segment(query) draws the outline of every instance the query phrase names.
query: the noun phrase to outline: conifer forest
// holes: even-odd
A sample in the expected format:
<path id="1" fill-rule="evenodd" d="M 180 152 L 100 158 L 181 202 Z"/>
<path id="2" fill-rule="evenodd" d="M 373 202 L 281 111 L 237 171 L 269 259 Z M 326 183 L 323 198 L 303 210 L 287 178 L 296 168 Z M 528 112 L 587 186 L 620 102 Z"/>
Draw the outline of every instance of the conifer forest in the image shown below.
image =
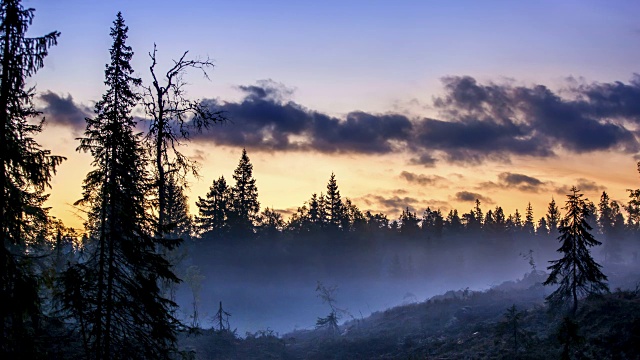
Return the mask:
<path id="1" fill-rule="evenodd" d="M 52 104 L 73 100 L 39 88 L 38 76 L 54 62 L 78 61 L 88 68 L 92 61 L 60 58 L 55 49 L 79 34 L 40 31 L 38 12 L 25 0 L 0 0 L 0 286 L 0 359 L 640 359 L 640 149 L 637 108 L 640 103 L 640 81 L 575 85 L 571 100 L 542 86 L 483 84 L 470 77 L 444 77 L 446 96 L 434 98 L 434 105 L 450 120 L 414 119 L 404 114 L 353 112 L 341 119 L 281 98 L 288 92 L 269 82 L 239 87 L 246 97 L 238 102 L 193 98 L 188 73 L 211 80 L 224 70 L 211 58 L 192 54 L 188 48 L 167 63 L 163 40 L 145 32 L 150 48 L 135 49 L 130 38 L 141 20 L 128 22 L 126 11 L 115 13 L 109 28 L 102 29 L 110 44 L 91 57 L 102 59 L 100 94 L 79 117 L 61 119 Z M 253 155 L 286 158 L 285 147 L 302 153 L 315 151 L 329 157 L 389 156 L 400 147 L 417 155 L 408 161 L 427 173 L 443 162 L 471 170 L 448 178 L 403 171 L 397 181 L 449 193 L 454 183 L 492 161 L 508 168 L 533 157 L 556 159 L 563 153 L 588 154 L 604 150 L 633 159 L 634 188 L 603 187 L 583 177 L 569 187 L 511 171 L 502 171 L 497 181 L 443 196 L 447 201 L 420 203 L 411 188 L 397 190 L 393 198 L 348 193 L 341 186 L 343 166 L 327 172 L 320 187 L 304 195 L 306 200 L 286 209 L 266 201 L 260 187 L 263 175 L 254 170 Z M 90 171 L 75 174 L 82 179 L 81 195 L 70 204 L 83 226 L 74 228 L 51 204 L 50 197 L 63 188 L 55 182 L 59 170 L 78 156 L 88 159 Z M 54 133 L 49 124 L 74 125 L 75 153 L 60 154 L 40 144 Z M 212 168 L 189 149 L 213 138 L 216 145 L 208 157 L 233 157 L 236 168 Z M 516 193 L 519 211 L 479 193 L 486 190 Z M 284 176 L 296 177 L 313 163 L 288 163 Z M 548 199 L 543 208 L 524 198 L 534 194 Z M 283 197 L 300 189 L 283 185 L 274 195 Z M 550 120 L 557 112 L 569 120 L 562 127 Z M 208 183 L 208 191 L 200 192 L 191 186 L 195 180 Z M 134 68 L 134 56 L 145 58 L 147 68 Z M 364 175 L 356 181 L 374 181 Z"/>

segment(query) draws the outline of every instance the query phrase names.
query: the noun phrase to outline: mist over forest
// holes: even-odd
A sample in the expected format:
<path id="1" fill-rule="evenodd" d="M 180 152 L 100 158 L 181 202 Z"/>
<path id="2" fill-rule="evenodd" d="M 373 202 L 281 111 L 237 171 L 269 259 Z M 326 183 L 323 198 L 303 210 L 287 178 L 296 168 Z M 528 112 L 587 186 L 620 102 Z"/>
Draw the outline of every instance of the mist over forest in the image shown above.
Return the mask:
<path id="1" fill-rule="evenodd" d="M 472 77 L 445 77 L 447 95 L 433 100 L 449 120 L 351 112 L 342 120 L 282 100 L 272 85 L 240 87 L 247 97 L 237 103 L 186 98 L 186 73 L 197 72 L 208 78 L 214 61 L 184 52 L 164 70 L 156 45 L 148 54 L 150 83 L 142 80 L 131 65 L 134 51 L 127 41 L 130 29 L 119 11 L 108 33 L 112 41 L 104 74 L 105 91 L 91 112 L 50 91 L 41 95 L 29 85 L 62 34 L 56 31 L 35 38 L 26 35 L 35 15 L 18 0 L 1 0 L 0 5 L 0 237 L 0 359 L 351 359 L 355 358 L 606 359 L 640 359 L 637 344 L 640 338 L 640 189 L 625 189 L 629 198 L 619 201 L 588 179 L 580 178 L 575 186 L 565 188 L 514 172 L 501 172 L 498 180 L 531 194 L 549 190 L 549 203 L 541 210 L 530 204 L 511 213 L 472 190 L 456 192 L 455 197 L 472 205 L 461 209 L 390 207 L 399 217 L 361 208 L 340 189 L 340 172 L 326 174 L 327 182 L 288 214 L 260 204 L 259 179 L 253 174 L 252 151 L 305 150 L 337 155 L 344 152 L 386 155 L 402 144 L 416 156 L 410 162 L 432 168 L 439 160 L 471 167 L 489 161 L 510 162 L 512 156 L 554 157 L 560 152 L 616 151 L 631 156 L 640 149 L 634 124 L 636 109 L 626 101 L 640 93 L 640 82 L 577 86 L 575 99 L 562 99 L 543 86 L 479 85 Z M 42 118 L 43 111 L 65 126 L 81 130 L 76 150 L 91 159 L 91 170 L 84 175 L 81 197 L 72 205 L 84 218 L 83 228 L 73 229 L 51 214 L 47 201 L 58 168 L 68 159 L 41 147 L 35 138 L 49 135 Z M 195 194 L 196 213 L 189 213 L 188 180 L 202 169 L 184 150 L 194 140 L 238 148 L 238 162 L 231 177 L 213 177 L 207 193 Z M 403 171 L 402 179 L 430 185 L 438 178 Z M 273 112 L 282 115 L 277 125 L 255 115 Z M 602 190 L 598 198 L 588 199 L 579 187 Z M 484 183 L 485 187 L 502 188 L 498 183 Z M 559 125 L 554 120 L 560 115 L 567 121 Z"/>

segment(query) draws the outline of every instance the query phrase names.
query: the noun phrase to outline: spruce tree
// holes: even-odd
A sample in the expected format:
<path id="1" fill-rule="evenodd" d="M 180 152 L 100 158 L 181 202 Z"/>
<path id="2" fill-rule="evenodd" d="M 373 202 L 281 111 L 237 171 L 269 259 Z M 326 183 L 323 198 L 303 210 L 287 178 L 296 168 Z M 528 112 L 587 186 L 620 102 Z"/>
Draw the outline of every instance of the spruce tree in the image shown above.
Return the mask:
<path id="1" fill-rule="evenodd" d="M 579 298 L 588 294 L 595 293 L 608 292 L 608 287 L 606 283 L 607 277 L 600 271 L 601 267 L 591 256 L 589 248 L 602 244 L 590 234 L 591 227 L 586 220 L 589 215 L 589 205 L 575 186 L 571 188 L 565 208 L 567 212 L 559 229 L 560 233 L 559 239 L 561 246 L 557 251 L 564 255 L 561 259 L 552 261 L 548 268 L 551 272 L 543 285 L 559 284 L 559 288 L 546 298 L 553 305 L 561 305 L 569 301 L 571 305 L 571 313 L 576 314 Z"/>
<path id="2" fill-rule="evenodd" d="M 513 226 L 515 230 L 521 230 L 524 226 L 522 219 L 522 217 L 518 209 L 516 209 L 513 215 L 512 220 Z"/>
<path id="3" fill-rule="evenodd" d="M 34 10 L 24 8 L 19 0 L 5 0 L 0 3 L 0 187 L 0 282 L 0 358 L 28 358 L 37 353 L 36 338 L 41 318 L 41 304 L 38 294 L 39 286 L 32 264 L 31 257 L 39 229 L 47 222 L 47 213 L 42 203 L 47 199 L 44 191 L 49 185 L 56 168 L 65 158 L 51 155 L 50 151 L 42 149 L 33 137 L 42 130 L 42 122 L 34 125 L 29 121 L 40 114 L 33 106 L 34 88 L 25 88 L 26 80 L 41 68 L 50 47 L 55 45 L 60 34 L 55 31 L 41 37 L 29 38 L 26 33 L 33 20 Z"/>
<path id="4" fill-rule="evenodd" d="M 140 135 L 134 133 L 136 123 L 130 112 L 140 99 L 133 89 L 140 84 L 140 80 L 134 77 L 130 62 L 133 52 L 126 42 L 128 29 L 122 16 L 119 12 L 110 33 L 114 43 L 110 49 L 111 61 L 106 67 L 105 74 L 106 93 L 95 105 L 95 118 L 87 118 L 87 127 L 78 150 L 91 153 L 93 169 L 85 178 L 82 198 L 77 204 L 86 206 L 88 215 L 86 225 L 89 237 L 86 247 L 87 259 L 69 269 L 63 279 L 66 288 L 63 300 L 81 330 L 87 358 L 104 359 L 127 359 L 140 358 L 169 359 L 175 347 L 177 321 L 171 314 L 176 304 L 162 296 L 159 283 L 178 282 L 168 261 L 157 251 L 170 244 L 154 238 L 155 229 L 147 214 L 148 203 L 145 197 L 152 183 L 146 170 Z"/>
<path id="5" fill-rule="evenodd" d="M 205 199 L 199 197 L 196 203 L 199 210 L 199 214 L 196 218 L 196 223 L 198 234 L 203 237 L 225 238 L 229 228 L 228 220 L 229 214 L 231 210 L 231 191 L 222 175 L 218 180 L 214 180 Z"/>
<path id="6" fill-rule="evenodd" d="M 550 234 L 556 236 L 558 228 L 560 222 L 561 216 L 559 209 L 553 197 L 548 206 L 548 210 L 546 216 L 546 223 L 548 227 Z"/>
<path id="7" fill-rule="evenodd" d="M 165 202 L 166 217 L 165 220 L 167 237 L 170 239 L 183 239 L 191 234 L 192 226 L 192 222 L 188 208 L 188 199 L 184 192 L 184 188 L 179 183 L 179 182 L 173 172 L 167 176 L 166 186 L 163 188 L 166 195 Z"/>
<path id="8" fill-rule="evenodd" d="M 233 177 L 235 181 L 235 185 L 232 189 L 232 213 L 230 217 L 230 223 L 233 231 L 236 235 L 245 236 L 253 234 L 253 226 L 259 212 L 260 205 L 258 201 L 258 193 L 255 179 L 253 177 L 253 167 L 245 149 L 244 148 L 238 165 L 234 172 Z"/>
<path id="9" fill-rule="evenodd" d="M 332 173 L 327 186 L 327 193 L 325 196 L 325 203 L 328 223 L 331 228 L 337 229 L 344 225 L 346 216 L 344 207 L 335 177 L 335 173 Z"/>
<path id="10" fill-rule="evenodd" d="M 530 202 L 529 202 L 526 209 L 525 217 L 525 221 L 523 226 L 527 234 L 534 234 L 535 230 L 534 221 L 533 210 Z"/>
<path id="11" fill-rule="evenodd" d="M 628 204 L 624 207 L 628 214 L 627 221 L 627 225 L 630 230 L 636 232 L 640 229 L 640 189 L 626 189 L 629 193 L 629 198 Z M 637 164 L 637 169 L 640 173 L 640 160 Z"/>

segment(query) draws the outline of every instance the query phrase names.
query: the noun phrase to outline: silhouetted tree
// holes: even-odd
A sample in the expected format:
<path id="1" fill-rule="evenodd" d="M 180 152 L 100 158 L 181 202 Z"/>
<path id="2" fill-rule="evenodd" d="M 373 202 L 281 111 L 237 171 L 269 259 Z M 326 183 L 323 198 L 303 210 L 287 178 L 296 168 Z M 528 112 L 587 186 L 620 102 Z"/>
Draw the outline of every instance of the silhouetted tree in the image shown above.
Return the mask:
<path id="1" fill-rule="evenodd" d="M 513 226 L 516 231 L 517 231 L 521 230 L 524 226 L 522 219 L 522 217 L 518 209 L 516 209 L 513 215 L 512 220 Z"/>
<path id="2" fill-rule="evenodd" d="M 603 252 L 605 256 L 605 262 L 619 260 L 619 254 L 620 248 L 615 233 L 617 213 L 619 213 L 619 207 L 616 214 L 612 205 L 618 206 L 616 202 L 611 202 L 607 193 L 603 191 L 598 207 L 598 228 L 603 237 Z"/>
<path id="3" fill-rule="evenodd" d="M 230 327 L 229 318 L 231 315 L 230 313 L 224 310 L 222 305 L 222 301 L 220 301 L 219 304 L 219 308 L 217 312 L 214 316 L 214 327 L 217 326 L 217 331 L 224 332 L 230 332 Z"/>
<path id="4" fill-rule="evenodd" d="M 448 233 L 453 234 L 457 233 L 462 229 L 463 225 L 458 213 L 457 209 L 452 209 L 448 214 L 445 223 L 445 229 Z"/>
<path id="5" fill-rule="evenodd" d="M 478 226 L 482 226 L 483 222 L 483 213 L 480 206 L 481 206 L 481 203 L 479 199 L 476 199 L 475 203 L 474 212 L 476 221 L 478 225 Z"/>
<path id="6" fill-rule="evenodd" d="M 565 208 L 567 212 L 560 228 L 559 240 L 562 244 L 558 251 L 564 255 L 560 260 L 553 260 L 548 268 L 551 272 L 543 285 L 559 284 L 558 288 L 546 298 L 549 302 L 555 305 L 564 304 L 568 299 L 572 304 L 570 313 L 574 314 L 577 310 L 579 297 L 588 294 L 595 293 L 608 292 L 608 287 L 606 283 L 607 278 L 600 270 L 601 266 L 595 262 L 591 256 L 589 248 L 601 244 L 590 233 L 591 227 L 586 220 L 589 214 L 589 207 L 586 199 L 582 199 L 582 195 L 575 186 L 571 188 Z"/>
<path id="7" fill-rule="evenodd" d="M 345 199 L 345 212 L 349 229 L 347 230 L 354 231 L 360 231 L 364 229 L 366 225 L 366 221 L 364 215 L 356 205 L 352 203 L 350 199 Z"/>
<path id="8" fill-rule="evenodd" d="M 314 193 L 311 198 L 308 202 L 308 223 L 309 229 L 306 230 L 314 231 L 324 227 L 326 224 L 326 210 L 324 196 L 321 192 L 320 198 Z"/>
<path id="9" fill-rule="evenodd" d="M 424 212 L 421 224 L 421 228 L 424 233 L 429 237 L 437 238 L 441 238 L 443 234 L 444 226 L 445 222 L 443 218 L 442 214 L 440 210 L 432 210 L 428 207 Z"/>
<path id="10" fill-rule="evenodd" d="M 277 237 L 284 227 L 284 221 L 281 214 L 272 209 L 267 207 L 261 213 L 258 220 L 259 225 L 258 228 L 258 232 L 261 237 L 269 239 L 273 239 Z"/>
<path id="11" fill-rule="evenodd" d="M 36 352 L 36 333 L 41 317 L 40 300 L 38 294 L 38 281 L 32 268 L 28 248 L 34 246 L 39 226 L 46 223 L 47 211 L 42 205 L 46 198 L 44 191 L 49 185 L 57 166 L 63 161 L 63 157 L 51 155 L 50 150 L 43 150 L 33 137 L 42 130 L 42 121 L 36 126 L 29 121 L 40 114 L 33 106 L 34 88 L 25 88 L 26 80 L 41 68 L 51 46 L 56 45 L 59 32 L 55 31 L 41 37 L 30 38 L 25 35 L 32 22 L 34 10 L 24 8 L 19 0 L 3 0 L 0 4 L 0 173 L 0 292 L 0 358 L 27 358 Z"/>
<path id="12" fill-rule="evenodd" d="M 133 52 L 126 42 L 128 30 L 119 12 L 111 30 L 113 44 L 110 50 L 111 60 L 105 71 L 107 91 L 95 106 L 96 117 L 87 119 L 87 127 L 78 149 L 92 154 L 94 169 L 86 177 L 83 187 L 83 198 L 76 203 L 87 206 L 88 219 L 86 224 L 90 237 L 87 247 L 87 259 L 69 269 L 63 280 L 66 286 L 64 299 L 66 306 L 81 328 L 88 358 L 103 359 L 121 359 L 142 358 L 169 359 L 174 351 L 178 321 L 171 315 L 176 304 L 161 295 L 159 284 L 164 281 L 179 281 L 172 271 L 169 262 L 157 252 L 170 244 L 153 238 L 154 226 L 148 219 L 146 194 L 150 184 L 146 170 L 140 136 L 134 133 L 135 123 L 130 111 L 138 103 L 139 97 L 133 90 L 141 81 L 134 77 L 130 62 Z"/>
<path id="13" fill-rule="evenodd" d="M 330 309 L 330 313 L 324 317 L 318 317 L 316 323 L 316 328 L 325 328 L 330 336 L 334 336 L 339 335 L 339 329 L 338 322 L 345 311 L 343 309 L 339 309 L 336 305 L 336 301 L 335 294 L 337 290 L 337 286 L 333 285 L 328 287 L 324 285 L 318 280 L 316 289 L 317 295 L 322 301 L 323 303 L 328 305 Z"/>
<path id="14" fill-rule="evenodd" d="M 389 221 L 386 215 L 380 213 L 374 214 L 369 211 L 367 211 L 364 215 L 365 220 L 367 225 L 368 232 L 380 232 L 389 228 Z"/>
<path id="15" fill-rule="evenodd" d="M 185 51 L 179 59 L 173 61 L 173 66 L 168 69 L 161 79 L 156 73 L 157 60 L 156 55 L 156 47 L 154 43 L 153 53 L 149 53 L 152 63 L 149 68 L 153 80 L 151 85 L 145 88 L 144 106 L 147 114 L 150 118 L 150 125 L 147 137 L 154 160 L 154 170 L 155 188 L 157 192 L 157 205 L 158 215 L 156 235 L 161 238 L 171 224 L 166 222 L 168 215 L 166 206 L 167 192 L 167 172 L 176 172 L 181 175 L 189 171 L 197 176 L 197 169 L 194 163 L 185 156 L 178 150 L 178 146 L 189 139 L 193 132 L 197 133 L 215 124 L 226 120 L 221 111 L 213 111 L 208 104 L 204 104 L 198 100 L 191 100 L 184 98 L 186 82 L 182 78 L 189 69 L 199 69 L 207 79 L 209 69 L 213 68 L 213 64 L 208 58 L 204 60 L 186 58 L 189 51 Z M 177 177 L 173 174 L 175 182 Z"/>
<path id="16" fill-rule="evenodd" d="M 627 224 L 630 230 L 635 231 L 640 230 L 640 189 L 628 189 L 629 195 L 629 201 L 625 208 L 628 214 L 627 220 Z M 640 171 L 640 160 L 637 164 L 638 173 Z"/>
<path id="17" fill-rule="evenodd" d="M 525 233 L 533 235 L 535 231 L 534 218 L 533 213 L 533 209 L 530 202 L 529 202 L 526 209 L 525 216 L 525 220 L 523 226 Z"/>
<path id="18" fill-rule="evenodd" d="M 165 206 L 166 216 L 165 220 L 167 237 L 171 239 L 183 239 L 191 234 L 192 228 L 192 221 L 189 214 L 188 203 L 188 197 L 184 194 L 184 190 L 173 174 L 168 174 L 166 181 L 166 185 L 164 189 L 166 196 Z"/>
<path id="19" fill-rule="evenodd" d="M 560 222 L 561 216 L 560 212 L 553 197 L 550 203 L 549 203 L 547 212 L 546 217 L 546 223 L 550 234 L 554 236 L 557 234 L 557 230 Z"/>
<path id="20" fill-rule="evenodd" d="M 342 226 L 348 221 L 346 216 L 344 207 L 335 177 L 335 173 L 332 173 L 327 186 L 327 193 L 325 196 L 325 203 L 327 215 L 327 223 L 334 229 L 340 228 Z"/>
<path id="21" fill-rule="evenodd" d="M 229 216 L 229 223 L 232 230 L 236 235 L 246 236 L 253 233 L 254 222 L 257 218 L 259 211 L 258 193 L 256 185 L 256 181 L 253 177 L 253 167 L 247 154 L 246 149 L 243 149 L 240 161 L 234 172 L 233 177 L 235 181 L 235 186 L 231 189 L 232 197 L 232 210 Z"/>
<path id="22" fill-rule="evenodd" d="M 410 211 L 408 207 L 402 211 L 399 219 L 400 227 L 400 233 L 404 236 L 408 236 L 408 237 L 417 235 L 420 229 L 419 226 L 419 221 L 417 217 L 416 213 Z"/>
<path id="23" fill-rule="evenodd" d="M 216 238 L 223 238 L 228 231 L 229 226 L 228 219 L 232 208 L 231 190 L 227 185 L 226 181 L 222 175 L 218 180 L 214 180 L 205 198 L 198 197 L 197 205 L 199 213 L 195 220 L 196 225 L 199 235 L 205 237 L 212 236 Z"/>

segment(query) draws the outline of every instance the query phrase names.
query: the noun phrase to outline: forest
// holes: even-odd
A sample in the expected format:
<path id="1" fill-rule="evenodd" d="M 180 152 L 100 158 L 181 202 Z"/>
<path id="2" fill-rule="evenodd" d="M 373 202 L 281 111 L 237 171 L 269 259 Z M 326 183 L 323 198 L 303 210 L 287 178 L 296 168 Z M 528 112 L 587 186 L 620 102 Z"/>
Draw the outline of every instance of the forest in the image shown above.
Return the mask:
<path id="1" fill-rule="evenodd" d="M 183 74 L 192 70 L 208 76 L 213 61 L 181 55 L 169 69 L 159 69 L 155 48 L 150 54 L 151 84 L 143 83 L 130 64 L 134 51 L 127 43 L 128 26 L 119 12 L 110 29 L 112 43 L 104 73 L 105 90 L 77 143 L 77 151 L 92 156 L 92 170 L 84 176 L 82 197 L 74 204 L 85 217 L 84 229 L 73 229 L 51 215 L 45 203 L 57 168 L 67 159 L 41 147 L 34 138 L 46 131 L 41 111 L 35 106 L 36 89 L 28 85 L 61 35 L 56 30 L 39 37 L 27 37 L 27 30 L 34 20 L 34 9 L 25 8 L 19 0 L 0 1 L 0 163 L 1 248 L 0 281 L 0 357 L 4 359 L 450 359 L 550 359 L 638 359 L 640 353 L 635 345 L 640 341 L 640 189 L 629 189 L 627 203 L 612 200 L 605 190 L 598 199 L 590 200 L 575 186 L 562 198 L 550 197 L 547 209 L 534 209 L 530 203 L 508 215 L 501 206 L 487 206 L 478 198 L 470 209 L 443 211 L 428 207 L 419 213 L 406 206 L 398 218 L 362 210 L 339 190 L 339 174 L 327 174 L 327 187 L 317 190 L 287 218 L 275 209 L 261 206 L 248 147 L 242 150 L 231 179 L 213 178 L 208 193 L 197 195 L 197 213 L 190 214 L 186 192 L 188 174 L 198 173 L 198 164 L 181 152 L 181 146 L 197 134 L 229 125 L 234 114 L 184 96 Z M 144 110 L 145 119 L 134 116 L 134 109 Z"/>

